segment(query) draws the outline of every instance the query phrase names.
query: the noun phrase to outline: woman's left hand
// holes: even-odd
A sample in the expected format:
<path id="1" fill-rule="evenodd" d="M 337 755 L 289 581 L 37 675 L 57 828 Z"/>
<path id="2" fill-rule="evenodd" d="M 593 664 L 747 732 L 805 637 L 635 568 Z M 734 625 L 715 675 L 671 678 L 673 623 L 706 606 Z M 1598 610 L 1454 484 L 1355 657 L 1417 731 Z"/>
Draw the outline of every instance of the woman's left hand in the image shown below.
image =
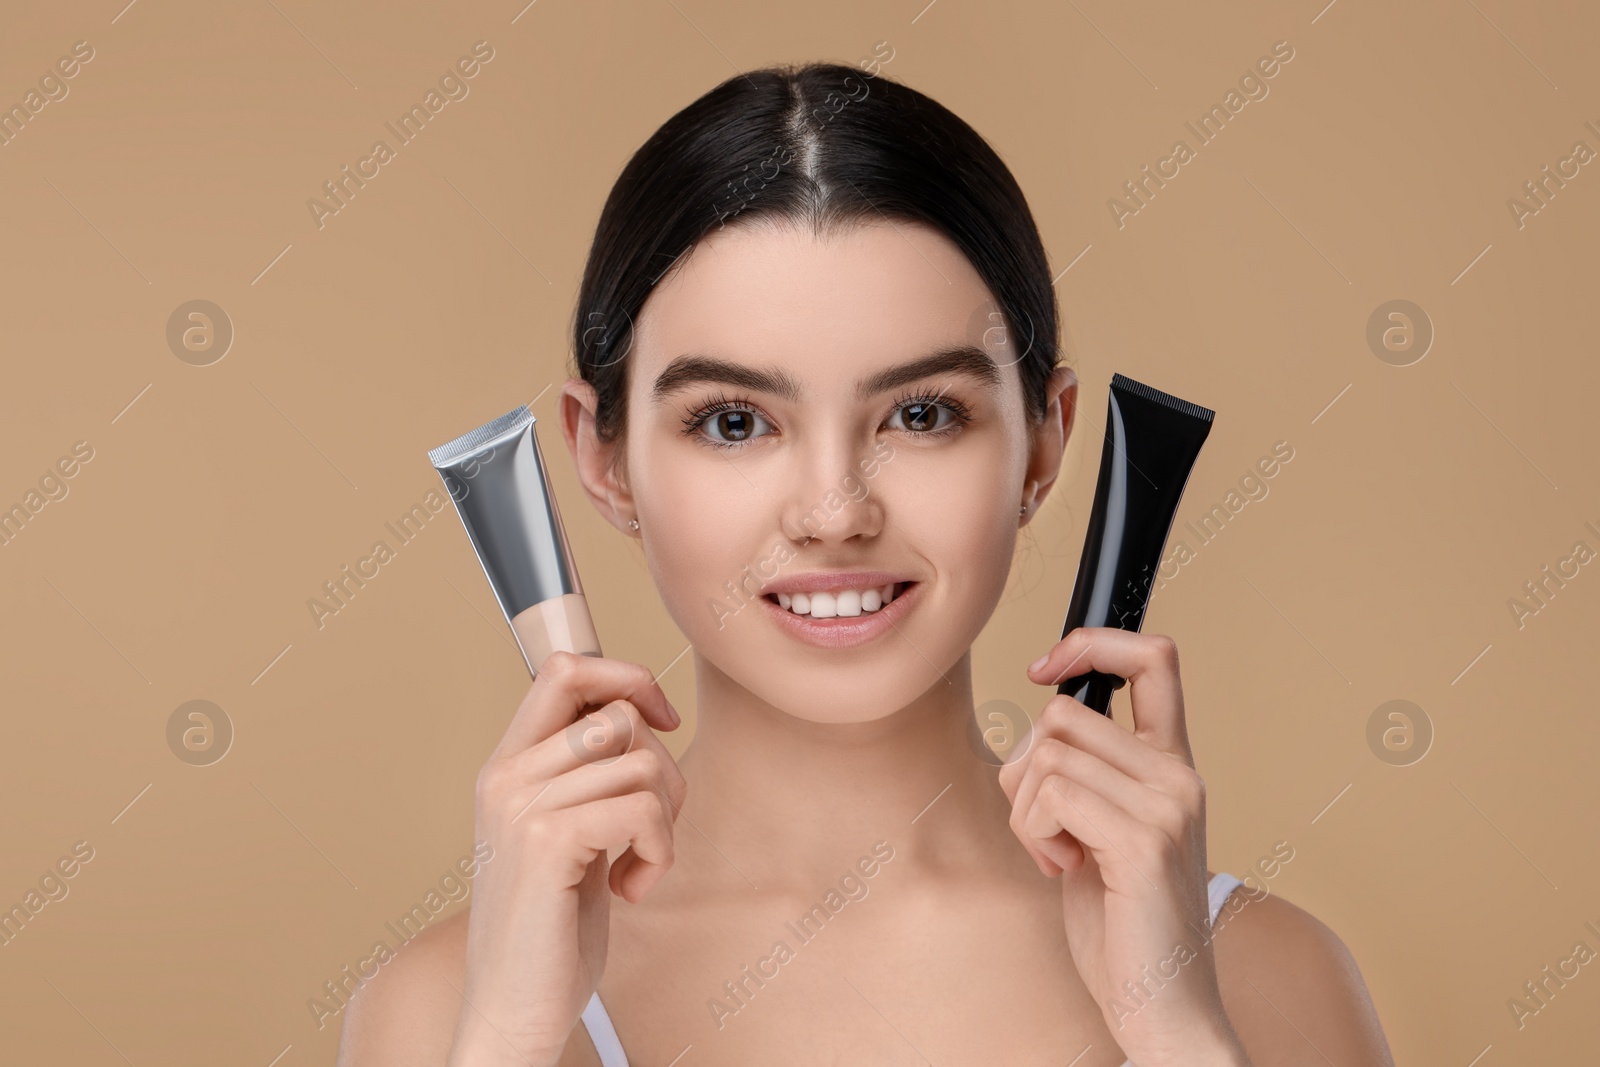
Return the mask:
<path id="1" fill-rule="evenodd" d="M 1051 685 L 1093 669 L 1127 679 L 1133 710 L 1133 732 L 1063 694 L 1049 699 L 1033 729 L 1030 745 L 1001 768 L 998 781 L 1013 805 L 1010 826 L 1047 876 L 1061 875 L 1065 929 L 1075 965 L 1125 1055 L 1141 1066 L 1249 1062 L 1223 1008 L 1211 947 L 1207 887 L 1204 782 L 1196 770 L 1187 735 L 1176 645 L 1171 638 L 1102 627 L 1081 627 L 1069 632 L 1028 675 L 1037 683 Z"/>

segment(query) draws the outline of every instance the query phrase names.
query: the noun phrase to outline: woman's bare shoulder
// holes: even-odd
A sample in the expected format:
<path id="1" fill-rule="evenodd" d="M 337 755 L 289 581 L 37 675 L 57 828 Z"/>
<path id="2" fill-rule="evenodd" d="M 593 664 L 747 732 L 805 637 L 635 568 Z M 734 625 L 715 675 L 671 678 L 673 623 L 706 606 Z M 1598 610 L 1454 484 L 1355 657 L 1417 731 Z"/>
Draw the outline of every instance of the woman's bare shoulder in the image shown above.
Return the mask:
<path id="1" fill-rule="evenodd" d="M 470 905 L 449 917 L 429 925 L 404 946 L 352 997 L 345 1011 L 336 1067 L 444 1067 L 448 1059 L 463 1001 Z M 557 1067 L 601 1067 L 599 1058 L 580 1021 Z"/>
<path id="2" fill-rule="evenodd" d="M 1242 885 L 1230 895 L 1215 923 L 1214 952 L 1224 1005 L 1235 1029 L 1256 1064 L 1324 1066 L 1331 1060 L 1394 1067 L 1373 1001 L 1355 959 L 1337 934 L 1313 915 L 1280 896 Z"/>
<path id="3" fill-rule="evenodd" d="M 402 947 L 353 995 L 345 1011 L 337 1061 L 338 1067 L 367 1067 L 380 1064 L 401 1067 L 441 1067 L 447 1060 L 462 1002 L 460 993 L 465 967 L 468 910 L 464 908 L 452 916 L 428 925 Z"/>

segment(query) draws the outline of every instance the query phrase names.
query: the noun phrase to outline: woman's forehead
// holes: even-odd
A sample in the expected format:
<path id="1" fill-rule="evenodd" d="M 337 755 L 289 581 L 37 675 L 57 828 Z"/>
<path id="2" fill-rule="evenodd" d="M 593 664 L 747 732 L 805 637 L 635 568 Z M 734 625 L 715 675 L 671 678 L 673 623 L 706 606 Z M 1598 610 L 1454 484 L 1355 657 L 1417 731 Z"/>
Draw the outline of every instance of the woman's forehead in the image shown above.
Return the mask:
<path id="1" fill-rule="evenodd" d="M 954 243 L 929 226 L 899 220 L 865 223 L 818 234 L 809 226 L 762 221 L 718 229 L 685 255 L 653 292 L 639 315 L 633 353 L 636 382 L 649 383 L 671 361 L 688 353 L 767 366 L 781 364 L 803 378 L 831 379 L 847 368 L 852 382 L 865 370 L 964 340 L 975 309 L 992 302 L 987 287 Z"/>

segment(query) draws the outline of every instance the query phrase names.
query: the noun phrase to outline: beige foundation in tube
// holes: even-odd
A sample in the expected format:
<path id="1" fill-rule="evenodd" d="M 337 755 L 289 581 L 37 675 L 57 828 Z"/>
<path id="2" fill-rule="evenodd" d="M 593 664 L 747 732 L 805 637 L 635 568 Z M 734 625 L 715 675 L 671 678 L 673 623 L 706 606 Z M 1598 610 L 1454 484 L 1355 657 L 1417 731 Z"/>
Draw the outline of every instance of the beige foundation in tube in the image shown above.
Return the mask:
<path id="1" fill-rule="evenodd" d="M 600 657 L 600 646 L 534 432 L 536 419 L 525 405 L 429 452 L 429 459 L 442 478 L 531 673 L 536 676 L 544 659 L 557 649 Z"/>

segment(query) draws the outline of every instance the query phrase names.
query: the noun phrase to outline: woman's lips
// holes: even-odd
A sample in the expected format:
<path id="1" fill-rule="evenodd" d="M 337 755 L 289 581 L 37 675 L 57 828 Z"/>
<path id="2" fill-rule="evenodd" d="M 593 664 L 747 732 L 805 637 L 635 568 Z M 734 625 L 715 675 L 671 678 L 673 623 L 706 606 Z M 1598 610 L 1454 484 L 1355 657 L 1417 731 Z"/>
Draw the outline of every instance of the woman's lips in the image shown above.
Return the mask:
<path id="1" fill-rule="evenodd" d="M 866 644 L 895 629 L 903 617 L 918 603 L 921 582 L 898 583 L 893 600 L 873 612 L 864 612 L 858 616 L 816 619 L 808 615 L 803 616 L 781 606 L 770 593 L 759 598 L 767 610 L 776 617 L 777 624 L 799 640 L 823 648 L 846 648 Z"/>

